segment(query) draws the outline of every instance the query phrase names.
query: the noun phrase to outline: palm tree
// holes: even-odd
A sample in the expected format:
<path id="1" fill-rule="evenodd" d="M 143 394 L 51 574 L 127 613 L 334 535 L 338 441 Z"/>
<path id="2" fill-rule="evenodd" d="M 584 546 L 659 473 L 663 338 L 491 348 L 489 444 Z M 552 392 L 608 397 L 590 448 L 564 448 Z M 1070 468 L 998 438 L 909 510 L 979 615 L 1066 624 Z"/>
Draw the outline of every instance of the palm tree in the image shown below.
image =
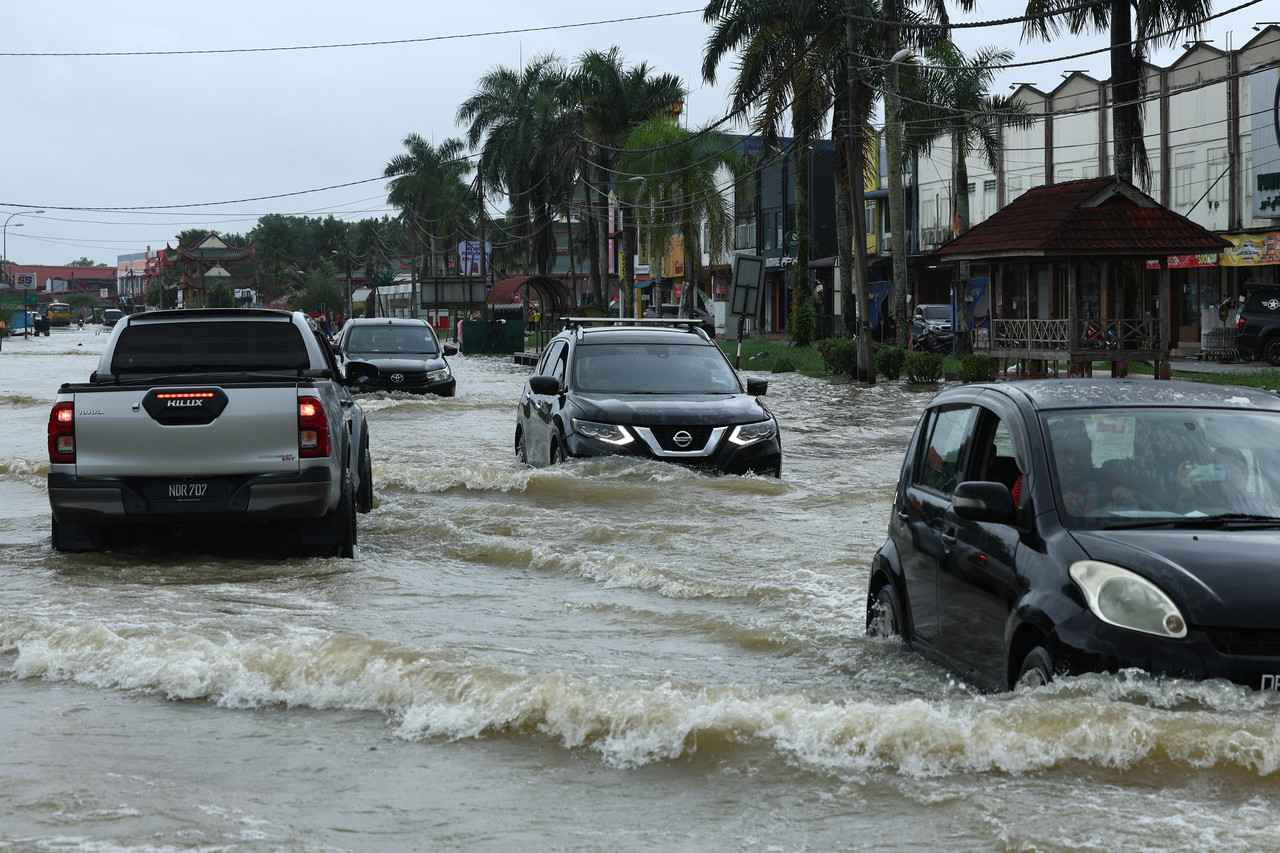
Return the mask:
<path id="1" fill-rule="evenodd" d="M 612 161 L 623 138 L 639 124 L 657 115 L 669 112 L 673 105 L 684 100 L 685 88 L 679 76 L 667 74 L 654 76 L 646 63 L 625 69 L 619 48 L 615 46 L 607 51 L 589 51 L 580 57 L 571 84 L 581 124 L 580 173 L 587 191 L 587 209 L 600 213 L 587 219 L 592 228 L 589 249 L 592 262 L 592 282 L 600 304 L 605 302 L 608 277 L 608 234 L 603 217 L 608 209 L 609 186 L 614 183 Z M 631 270 L 628 282 L 620 282 L 620 294 L 625 304 L 630 304 L 634 274 Z M 592 203 L 592 188 L 597 199 Z"/>
<path id="2" fill-rule="evenodd" d="M 384 168 L 384 177 L 393 178 L 388 184 L 388 202 L 402 210 L 401 218 L 409 229 L 414 256 L 413 271 L 415 285 L 418 266 L 416 247 L 417 239 L 425 227 L 428 244 L 427 253 L 432 269 L 440 238 L 457 234 L 470 216 L 469 191 L 465 177 L 470 170 L 462 140 L 455 138 L 446 139 L 437 149 L 416 133 L 411 133 L 404 140 L 406 152 L 395 156 Z M 416 287 L 412 305 L 416 317 L 417 304 Z"/>
<path id="3" fill-rule="evenodd" d="M 725 134 L 707 129 L 692 132 L 665 118 L 655 118 L 641 124 L 629 134 L 618 160 L 620 168 L 626 172 L 645 176 L 635 186 L 634 202 L 639 224 L 651 239 L 651 263 L 661 265 L 669 250 L 670 237 L 679 236 L 683 243 L 686 274 L 679 316 L 686 318 L 693 316 L 695 293 L 701 277 L 702 230 L 705 222 L 710 241 L 707 247 L 713 258 L 731 251 L 734 228 L 733 208 L 720 177 L 720 169 L 726 169 L 736 178 L 745 172 L 745 159 L 737 147 L 737 140 Z"/>
<path id="4" fill-rule="evenodd" d="M 780 4 L 774 1 L 731 4 L 723 0 L 715 0 L 704 12 L 704 19 L 717 22 L 708 41 L 702 70 L 705 81 L 715 83 L 716 67 L 730 51 L 736 51 L 738 73 L 730 93 L 732 115 L 745 116 L 754 110 L 750 123 L 766 149 L 781 147 L 779 129 L 789 104 L 792 130 L 791 154 L 795 170 L 796 259 L 790 278 L 794 308 L 813 297 L 808 268 L 812 246 L 811 209 L 809 193 L 810 153 L 813 141 L 821 136 L 835 93 L 828 67 L 832 53 L 840 46 L 832 42 L 832 28 L 820 26 L 819 19 L 804 20 L 798 16 L 778 15 Z M 821 10 L 812 4 L 803 4 L 811 14 Z M 737 14 L 728 14 L 730 5 L 737 6 Z"/>
<path id="5" fill-rule="evenodd" d="M 1003 127 L 1027 127 L 1035 121 L 1024 103 L 1010 95 L 990 95 L 996 69 L 1012 60 L 1013 52 L 992 47 L 984 48 L 972 57 L 966 57 L 949 41 L 928 49 L 925 54 L 928 64 L 919 70 L 923 95 L 904 111 L 907 149 L 916 153 L 928 153 L 939 138 L 949 138 L 955 150 L 954 186 L 959 234 L 969 229 L 967 154 L 979 153 L 993 171 L 997 168 L 1002 145 L 1001 132 Z"/>
<path id="6" fill-rule="evenodd" d="M 561 192 L 567 156 L 562 147 L 566 107 L 565 94 L 566 70 L 558 57 L 552 54 L 536 58 L 521 71 L 498 67 L 480 79 L 477 92 L 458 108 L 457 121 L 468 124 L 467 141 L 473 150 L 480 149 L 479 168 L 487 188 L 506 193 L 510 200 L 513 230 L 526 244 L 529 267 L 548 275 L 556 250 L 552 222 Z"/>
<path id="7" fill-rule="evenodd" d="M 753 39 L 777 40 L 781 46 L 791 40 L 798 49 L 795 62 L 782 67 L 789 69 L 803 62 L 813 70 L 807 81 L 797 73 L 795 79 L 779 85 L 794 91 L 817 85 L 830 92 L 834 108 L 832 126 L 836 143 L 837 219 L 845 334 L 855 333 L 855 309 L 864 322 L 867 315 L 866 247 L 862 208 L 852 202 L 859 197 L 869 168 L 863 137 L 871 115 L 882 70 L 878 62 L 868 60 L 867 53 L 878 49 L 879 28 L 868 25 L 867 20 L 880 20 L 878 4 L 870 0 L 711 0 L 704 11 L 704 19 L 720 21 L 708 43 L 708 59 L 704 63 L 704 77 L 725 54 L 749 44 Z M 874 372 L 869 360 L 869 338 L 860 341 L 859 380 L 874 383 Z M 774 87 L 763 77 L 756 97 L 765 98 Z M 780 89 L 778 102 L 787 103 L 786 88 Z M 787 80 L 788 74 L 777 73 L 778 81 Z M 812 123 L 805 121 L 797 136 Z"/>
<path id="8" fill-rule="evenodd" d="M 897 347 L 906 347 L 908 334 L 907 315 L 907 219 L 904 201 L 904 185 L 903 181 L 905 144 L 900 116 L 902 107 L 900 95 L 904 68 L 902 52 L 905 46 L 919 50 L 949 38 L 949 18 L 945 0 L 883 0 L 885 22 L 882 34 L 882 55 L 886 70 L 886 83 L 884 101 L 889 212 L 893 277 L 891 298 Z M 934 24 L 928 27 L 911 26 L 906 31 L 906 39 L 898 24 L 914 17 L 909 6 L 921 5 L 923 16 Z M 972 10 L 976 0 L 959 0 L 957 5 L 964 11 Z"/>
<path id="9" fill-rule="evenodd" d="M 1148 57 L 1149 45 L 1176 44 L 1188 37 L 1198 38 L 1212 9 L 1212 0 L 1111 0 L 1091 6 L 1080 5 L 1073 0 L 1028 0 L 1023 37 L 1036 37 L 1046 40 L 1059 33 L 1064 24 L 1069 32 L 1076 34 L 1090 30 L 1109 32 L 1113 113 L 1115 174 L 1124 181 L 1132 184 L 1135 171 L 1143 189 L 1149 189 L 1151 176 L 1150 165 L 1144 145 L 1142 101 L 1145 95 L 1145 77 L 1141 70 Z"/>

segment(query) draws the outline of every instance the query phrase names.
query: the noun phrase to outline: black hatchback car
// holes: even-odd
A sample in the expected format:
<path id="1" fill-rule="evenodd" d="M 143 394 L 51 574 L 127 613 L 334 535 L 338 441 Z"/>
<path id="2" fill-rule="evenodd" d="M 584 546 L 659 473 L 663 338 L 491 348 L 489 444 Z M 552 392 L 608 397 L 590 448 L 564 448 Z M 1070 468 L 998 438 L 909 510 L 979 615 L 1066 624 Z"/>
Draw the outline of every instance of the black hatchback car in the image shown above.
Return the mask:
<path id="1" fill-rule="evenodd" d="M 748 377 L 745 387 L 717 344 L 692 320 L 569 320 L 566 328 L 551 339 L 525 386 L 519 402 L 515 433 L 515 452 L 521 462 L 538 465 L 554 464 L 570 457 L 629 455 L 716 469 L 728 473 L 780 476 L 781 452 L 777 420 L 759 398 L 768 389 L 766 380 Z"/>
<path id="2" fill-rule="evenodd" d="M 1055 675 L 1137 668 L 1162 676 L 1221 678 L 1269 691 L 1280 687 L 1280 398 L 1256 389 L 1146 380 L 1068 379 L 954 387 L 941 392 L 927 407 L 909 447 L 890 516 L 888 539 L 873 559 L 867 603 L 867 630 L 874 635 L 899 635 L 914 648 L 985 689 L 1005 690 L 1023 683 L 1044 683 Z"/>
<path id="3" fill-rule="evenodd" d="M 356 318 L 345 322 L 334 345 L 335 355 L 342 366 L 349 360 L 378 366 L 378 377 L 373 384 L 361 386 L 365 390 L 401 391 L 415 393 L 430 393 L 449 398 L 455 394 L 456 382 L 446 357 L 456 355 L 458 349 L 452 344 L 441 344 L 433 328 L 425 320 L 409 318 Z"/>

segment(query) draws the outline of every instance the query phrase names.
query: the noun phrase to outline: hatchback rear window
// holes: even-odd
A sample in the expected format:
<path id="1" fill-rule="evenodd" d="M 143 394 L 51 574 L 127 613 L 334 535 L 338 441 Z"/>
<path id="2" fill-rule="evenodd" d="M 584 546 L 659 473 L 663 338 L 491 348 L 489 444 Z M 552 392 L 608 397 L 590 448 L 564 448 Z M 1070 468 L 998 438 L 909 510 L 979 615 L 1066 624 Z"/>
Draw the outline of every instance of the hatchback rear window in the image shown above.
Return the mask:
<path id="1" fill-rule="evenodd" d="M 112 374 L 283 370 L 294 371 L 309 368 L 309 361 L 305 345 L 298 330 L 291 322 L 223 322 L 141 323 L 127 327 L 116 345 L 111 366 Z"/>

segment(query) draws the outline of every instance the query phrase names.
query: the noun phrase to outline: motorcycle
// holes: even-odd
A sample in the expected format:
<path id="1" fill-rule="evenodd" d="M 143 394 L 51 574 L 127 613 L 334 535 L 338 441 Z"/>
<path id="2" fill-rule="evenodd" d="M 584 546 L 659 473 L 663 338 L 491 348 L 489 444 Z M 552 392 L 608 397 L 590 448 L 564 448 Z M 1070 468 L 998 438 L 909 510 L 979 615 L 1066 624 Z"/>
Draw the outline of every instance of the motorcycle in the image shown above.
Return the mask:
<path id="1" fill-rule="evenodd" d="M 949 331 L 941 331 L 930 327 L 926 329 L 913 339 L 912 346 L 915 350 L 943 354 L 950 354 L 953 348 L 954 334 Z"/>

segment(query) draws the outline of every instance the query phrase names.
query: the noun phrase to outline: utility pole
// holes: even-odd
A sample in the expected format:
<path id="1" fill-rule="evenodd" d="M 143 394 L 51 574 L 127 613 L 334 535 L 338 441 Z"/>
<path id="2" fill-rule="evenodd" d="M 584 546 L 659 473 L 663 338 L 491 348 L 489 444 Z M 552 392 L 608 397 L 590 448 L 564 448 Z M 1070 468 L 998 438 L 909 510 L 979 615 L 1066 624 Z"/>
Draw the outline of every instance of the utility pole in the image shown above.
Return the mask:
<path id="1" fill-rule="evenodd" d="M 857 329 L 858 381 L 867 384 L 875 384 L 875 369 L 872 358 L 869 312 L 864 184 L 865 178 L 865 149 L 861 120 L 858 110 L 859 77 L 856 68 L 857 37 L 852 2 L 846 0 L 844 7 L 846 23 L 848 108 L 850 125 L 850 177 L 852 200 L 852 224 L 854 247 L 854 261 L 853 278 L 857 302 Z"/>

